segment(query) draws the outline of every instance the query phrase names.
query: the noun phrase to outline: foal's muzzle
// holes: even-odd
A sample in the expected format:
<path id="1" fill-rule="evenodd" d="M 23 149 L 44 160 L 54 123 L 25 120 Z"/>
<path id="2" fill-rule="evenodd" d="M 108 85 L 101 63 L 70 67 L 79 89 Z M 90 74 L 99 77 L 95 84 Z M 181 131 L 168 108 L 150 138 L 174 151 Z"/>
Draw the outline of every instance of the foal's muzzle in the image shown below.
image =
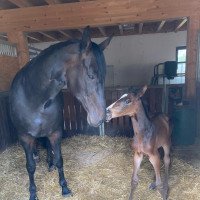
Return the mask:
<path id="1" fill-rule="evenodd" d="M 106 109 L 106 122 L 109 122 L 112 118 L 112 114 L 110 110 L 108 109 Z"/>

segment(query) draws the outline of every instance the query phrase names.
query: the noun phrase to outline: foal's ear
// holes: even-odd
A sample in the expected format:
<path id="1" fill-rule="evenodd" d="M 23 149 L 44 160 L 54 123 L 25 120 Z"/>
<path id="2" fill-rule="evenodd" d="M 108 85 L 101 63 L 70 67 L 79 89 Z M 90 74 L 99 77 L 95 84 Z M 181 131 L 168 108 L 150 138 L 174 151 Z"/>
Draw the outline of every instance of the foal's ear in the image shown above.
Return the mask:
<path id="1" fill-rule="evenodd" d="M 99 44 L 100 49 L 103 51 L 104 51 L 106 47 L 110 44 L 111 39 L 113 38 L 113 34 L 105 40 Z"/>
<path id="2" fill-rule="evenodd" d="M 81 46 L 80 49 L 81 47 L 81 52 L 86 52 L 90 49 L 91 43 L 90 31 L 90 27 L 88 25 L 83 31 L 83 33 L 81 42 Z"/>
<path id="3" fill-rule="evenodd" d="M 147 89 L 147 85 L 144 85 L 146 86 L 142 86 L 144 87 L 138 92 L 136 96 L 139 98 L 143 96 Z"/>

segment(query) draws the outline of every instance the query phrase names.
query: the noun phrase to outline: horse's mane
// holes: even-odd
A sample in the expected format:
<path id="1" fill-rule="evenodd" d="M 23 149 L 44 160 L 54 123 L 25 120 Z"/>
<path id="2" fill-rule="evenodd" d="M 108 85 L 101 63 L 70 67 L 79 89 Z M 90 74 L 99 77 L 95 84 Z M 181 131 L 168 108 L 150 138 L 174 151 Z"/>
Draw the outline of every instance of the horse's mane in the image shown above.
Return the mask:
<path id="1" fill-rule="evenodd" d="M 43 50 L 35 57 L 29 62 L 28 61 L 27 65 L 31 65 L 35 63 L 35 62 L 41 60 L 39 59 L 43 59 L 46 55 L 47 56 L 51 54 L 55 51 L 61 49 L 61 48 L 72 44 L 79 43 L 80 43 L 80 40 L 71 39 L 73 40 L 69 40 L 62 42 L 61 42 L 54 44 Z"/>
<path id="2" fill-rule="evenodd" d="M 98 66 L 97 72 L 100 82 L 103 83 L 105 79 L 106 71 L 106 65 L 103 53 L 100 49 L 98 45 L 97 44 L 92 42 L 92 48 L 91 46 L 94 56 L 95 54 L 97 64 Z"/>

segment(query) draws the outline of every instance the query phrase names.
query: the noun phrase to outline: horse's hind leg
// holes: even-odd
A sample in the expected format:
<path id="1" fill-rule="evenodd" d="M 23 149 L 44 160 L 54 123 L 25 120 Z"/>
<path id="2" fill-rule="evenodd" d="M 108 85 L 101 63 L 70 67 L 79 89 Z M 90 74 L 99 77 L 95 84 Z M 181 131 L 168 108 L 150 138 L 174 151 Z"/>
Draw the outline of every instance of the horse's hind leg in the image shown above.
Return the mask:
<path id="1" fill-rule="evenodd" d="M 158 189 L 164 200 L 166 199 L 164 195 L 163 185 L 162 185 L 160 173 L 160 157 L 158 152 L 154 152 L 156 153 L 149 155 L 149 159 L 151 163 L 152 164 L 155 171 L 156 178 L 156 182 L 151 184 L 150 187 L 150 189 L 153 189 L 158 188 Z"/>
<path id="2" fill-rule="evenodd" d="M 163 184 L 164 194 L 165 199 L 167 199 L 168 193 L 168 187 L 169 189 L 168 183 L 169 173 L 170 157 L 170 143 L 169 145 L 163 146 L 164 152 L 165 153 L 164 157 L 165 173 L 164 180 Z"/>
<path id="3" fill-rule="evenodd" d="M 36 163 L 38 163 L 40 160 L 38 152 L 38 144 L 36 140 L 35 141 L 33 152 L 33 157 Z"/>
<path id="4" fill-rule="evenodd" d="M 129 200 L 132 200 L 133 198 L 133 194 L 137 186 L 139 180 L 138 177 L 138 171 L 140 167 L 141 163 L 143 159 L 143 155 L 144 154 L 140 153 L 135 152 L 134 157 L 134 168 L 132 176 L 131 185 L 131 190 L 129 198 Z"/>
<path id="5" fill-rule="evenodd" d="M 34 145 L 34 141 L 35 139 L 31 136 L 27 134 L 22 134 L 24 135 L 20 135 L 19 139 L 24 149 L 26 157 L 26 167 L 28 172 L 30 184 L 29 188 L 30 196 L 30 200 L 38 200 L 36 193 L 36 186 L 34 180 L 34 175 L 36 167 L 36 164 L 34 159 L 33 156 L 35 146 Z"/>
<path id="6" fill-rule="evenodd" d="M 48 168 L 49 172 L 53 171 L 55 168 L 53 161 L 53 156 L 54 158 L 53 151 L 51 145 L 51 144 L 48 138 L 47 137 L 46 144 L 47 154 L 47 158 Z"/>
<path id="7" fill-rule="evenodd" d="M 57 131 L 53 133 L 49 136 L 49 138 L 53 152 L 54 152 L 54 164 L 58 169 L 59 177 L 59 181 L 60 185 L 62 188 L 62 195 L 65 196 L 70 196 L 71 194 L 71 192 L 67 186 L 67 183 L 64 176 L 63 167 L 63 159 L 61 153 L 61 145 L 62 133 L 61 131 Z"/>

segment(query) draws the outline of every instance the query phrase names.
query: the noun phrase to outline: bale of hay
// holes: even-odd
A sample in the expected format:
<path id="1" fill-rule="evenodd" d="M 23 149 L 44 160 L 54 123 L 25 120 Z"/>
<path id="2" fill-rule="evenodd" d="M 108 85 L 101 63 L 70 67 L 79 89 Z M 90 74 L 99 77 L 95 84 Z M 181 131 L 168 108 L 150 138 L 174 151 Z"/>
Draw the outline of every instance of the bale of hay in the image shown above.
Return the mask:
<path id="1" fill-rule="evenodd" d="M 128 200 L 130 189 L 130 183 L 133 166 L 132 159 L 133 158 L 130 146 L 130 139 L 117 137 L 109 137 L 87 136 L 79 135 L 63 141 L 62 146 L 62 151 L 64 162 L 65 175 L 67 179 L 69 186 L 73 193 L 73 197 L 66 198 L 69 200 Z M 200 199 L 200 154 L 197 149 L 189 150 L 173 150 L 172 157 L 172 165 L 170 170 L 169 185 L 170 189 L 169 194 L 169 200 L 186 200 L 190 199 L 195 200 Z M 29 196 L 28 188 L 29 182 L 25 166 L 26 162 L 24 153 L 22 148 L 18 145 L 5 150 L 0 156 L 0 199 L 7 200 L 27 200 Z M 64 199 L 61 195 L 61 189 L 58 183 L 58 175 L 57 170 L 48 173 L 46 161 L 46 153 L 44 149 L 40 149 L 40 163 L 38 163 L 35 175 L 35 180 L 38 192 L 38 198 L 41 200 L 60 200 Z M 157 191 L 148 191 L 148 185 L 153 181 L 154 173 L 153 168 L 146 157 L 141 166 L 139 174 L 140 181 L 135 194 L 135 199 L 145 200 L 150 199 L 158 200 L 162 198 Z"/>

